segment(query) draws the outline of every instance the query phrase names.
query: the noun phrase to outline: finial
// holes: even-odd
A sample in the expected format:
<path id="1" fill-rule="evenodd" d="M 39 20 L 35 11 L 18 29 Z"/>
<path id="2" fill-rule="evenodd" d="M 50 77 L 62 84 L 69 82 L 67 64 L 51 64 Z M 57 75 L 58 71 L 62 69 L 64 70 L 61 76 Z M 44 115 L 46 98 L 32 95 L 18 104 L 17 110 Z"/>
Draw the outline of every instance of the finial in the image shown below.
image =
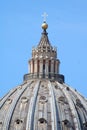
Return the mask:
<path id="1" fill-rule="evenodd" d="M 45 19 L 42 21 L 46 22 L 46 18 L 48 15 L 45 11 L 44 14 L 41 16 Z"/>
<path id="2" fill-rule="evenodd" d="M 41 16 L 44 17 L 44 21 L 42 25 L 42 29 L 46 30 L 48 28 L 48 24 L 46 22 L 46 17 L 48 16 L 46 12 L 43 12 L 45 13 Z"/>

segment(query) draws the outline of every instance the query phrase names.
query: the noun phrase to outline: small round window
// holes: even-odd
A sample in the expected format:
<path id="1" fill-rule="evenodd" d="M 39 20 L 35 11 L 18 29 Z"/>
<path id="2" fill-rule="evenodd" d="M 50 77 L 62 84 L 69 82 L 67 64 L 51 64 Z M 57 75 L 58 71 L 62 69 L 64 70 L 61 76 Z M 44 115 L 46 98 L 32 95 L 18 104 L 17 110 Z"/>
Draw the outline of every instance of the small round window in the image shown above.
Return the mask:
<path id="1" fill-rule="evenodd" d="M 11 104 L 12 103 L 12 99 L 8 98 L 10 99 L 7 99 L 6 104 Z"/>
<path id="2" fill-rule="evenodd" d="M 21 103 L 27 103 L 28 101 L 27 97 L 22 97 L 21 99 Z"/>

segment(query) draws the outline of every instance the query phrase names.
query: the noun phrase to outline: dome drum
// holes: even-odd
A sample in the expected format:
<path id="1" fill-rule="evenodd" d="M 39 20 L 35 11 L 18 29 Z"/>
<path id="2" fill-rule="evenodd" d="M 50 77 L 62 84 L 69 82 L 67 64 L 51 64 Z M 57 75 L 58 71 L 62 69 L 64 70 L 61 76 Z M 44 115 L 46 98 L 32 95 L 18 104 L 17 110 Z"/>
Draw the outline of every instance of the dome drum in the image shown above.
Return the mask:
<path id="1" fill-rule="evenodd" d="M 35 73 L 33 74 L 25 74 L 23 80 L 25 81 L 33 79 L 46 79 L 46 78 L 50 80 L 54 80 L 54 79 L 59 82 L 62 83 L 66 82 L 64 80 L 64 75 L 58 74 L 48 73 L 50 74 L 46 75 L 42 73 Z"/>

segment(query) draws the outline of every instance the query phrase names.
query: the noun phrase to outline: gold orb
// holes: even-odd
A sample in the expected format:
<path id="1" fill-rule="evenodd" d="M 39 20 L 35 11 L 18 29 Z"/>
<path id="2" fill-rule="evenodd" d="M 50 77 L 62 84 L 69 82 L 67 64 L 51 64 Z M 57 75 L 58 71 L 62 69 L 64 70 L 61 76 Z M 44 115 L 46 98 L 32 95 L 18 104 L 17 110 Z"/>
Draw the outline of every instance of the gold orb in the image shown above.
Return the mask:
<path id="1" fill-rule="evenodd" d="M 43 23 L 42 25 L 42 29 L 47 29 L 48 28 L 48 24 L 47 23 Z"/>

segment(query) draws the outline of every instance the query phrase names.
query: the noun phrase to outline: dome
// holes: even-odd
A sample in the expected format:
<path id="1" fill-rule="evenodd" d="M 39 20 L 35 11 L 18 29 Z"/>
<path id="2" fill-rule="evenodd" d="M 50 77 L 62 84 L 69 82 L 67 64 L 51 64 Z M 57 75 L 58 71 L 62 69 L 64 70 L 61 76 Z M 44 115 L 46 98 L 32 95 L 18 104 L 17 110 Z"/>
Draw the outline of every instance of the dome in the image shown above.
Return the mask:
<path id="1" fill-rule="evenodd" d="M 36 48 L 32 48 L 32 56 L 28 63 L 29 67 L 29 73 L 24 75 L 23 83 L 8 92 L 0 101 L 0 130 L 87 130 L 87 100 L 78 92 L 69 86 L 65 83 L 64 75 L 60 74 L 59 71 L 60 60 L 57 57 L 57 51 L 55 47 L 52 47 L 48 39 L 47 31 L 43 29 L 43 32 L 39 43 Z"/>

